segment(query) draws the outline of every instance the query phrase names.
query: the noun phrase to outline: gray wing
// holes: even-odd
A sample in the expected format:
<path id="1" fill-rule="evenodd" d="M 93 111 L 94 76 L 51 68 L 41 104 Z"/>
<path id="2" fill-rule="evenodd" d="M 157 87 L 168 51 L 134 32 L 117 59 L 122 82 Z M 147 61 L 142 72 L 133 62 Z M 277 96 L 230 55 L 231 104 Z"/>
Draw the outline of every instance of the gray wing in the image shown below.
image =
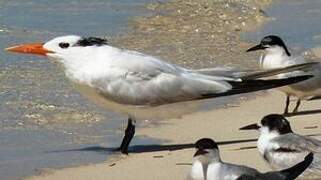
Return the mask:
<path id="1" fill-rule="evenodd" d="M 321 175 L 321 141 L 320 141 L 316 139 L 305 136 L 299 135 L 300 134 L 289 133 L 291 134 L 287 134 L 274 138 L 271 142 L 271 143 L 275 143 L 274 149 L 272 149 L 276 152 L 295 153 L 305 153 L 307 154 L 311 152 L 314 153 L 314 159 L 312 163 L 309 167 L 306 174 L 309 175 L 313 175 L 317 174 L 318 176 Z"/>
<path id="2" fill-rule="evenodd" d="M 210 76 L 221 76 L 233 78 L 237 78 L 241 76 L 241 75 L 246 73 L 253 72 L 253 70 L 242 70 L 238 68 L 234 67 L 224 66 L 220 67 L 208 68 L 192 70 L 186 70 L 191 73 L 195 73 L 202 74 Z"/>
<path id="3" fill-rule="evenodd" d="M 97 90 L 97 91 L 108 99 L 124 104 L 141 105 L 158 105 L 191 100 L 201 98 L 203 94 L 207 94 L 212 93 L 216 94 L 223 93 L 233 88 L 228 82 L 224 80 L 224 76 L 220 81 L 218 78 L 212 79 L 214 77 L 203 77 L 206 75 L 199 75 L 182 73 L 176 74 L 159 70 L 151 72 L 141 71 L 128 71 L 128 69 L 115 67 L 116 68 L 110 68 L 106 75 L 93 80 L 92 84 Z"/>
<path id="4" fill-rule="evenodd" d="M 312 68 L 321 65 L 319 62 L 307 62 L 309 63 L 304 63 L 295 65 L 287 66 L 289 67 L 271 69 L 269 70 L 265 70 L 253 72 L 244 73 L 239 77 L 242 79 L 254 79 L 266 77 L 272 76 L 285 73 L 296 71 L 298 70 L 307 71 Z"/>
<path id="5" fill-rule="evenodd" d="M 293 180 L 297 178 L 299 176 L 310 166 L 313 161 L 313 153 L 309 153 L 302 162 L 300 162 L 297 164 L 289 168 L 279 171 L 268 172 L 261 175 L 260 178 L 268 180 L 268 179 L 283 180 Z"/>
<path id="6" fill-rule="evenodd" d="M 276 174 L 279 174 L 280 177 L 283 176 L 285 180 L 293 180 L 297 178 L 299 176 L 310 166 L 313 161 L 314 157 L 313 158 L 313 153 L 309 153 L 302 162 L 299 163 L 287 169 L 282 170 Z"/>
<path id="7" fill-rule="evenodd" d="M 307 63 L 297 64 L 282 68 L 278 68 L 267 70 L 241 70 L 237 68 L 233 67 L 223 67 L 209 68 L 194 70 L 187 70 L 190 72 L 208 75 L 211 76 L 223 76 L 233 78 L 240 78 L 244 80 L 255 79 L 273 76 L 276 75 L 290 72 L 298 70 L 308 71 L 309 69 L 314 68 L 321 65 L 319 62 L 309 62 Z"/>
<path id="8" fill-rule="evenodd" d="M 261 174 L 251 175 L 245 174 L 240 176 L 237 180 L 293 180 L 295 179 L 303 173 L 311 164 L 313 160 L 313 153 L 309 153 L 302 162 L 299 163 L 290 168 L 279 171 L 274 171 Z"/>
<path id="9" fill-rule="evenodd" d="M 236 176 L 240 176 L 238 178 L 242 177 L 244 175 L 246 177 L 258 177 L 259 173 L 260 174 L 256 169 L 249 167 L 241 165 L 232 164 L 228 163 L 224 163 L 225 165 L 223 170 L 227 176 L 228 173 L 231 177 L 232 175 Z"/>
<path id="10" fill-rule="evenodd" d="M 296 151 L 298 152 L 305 151 L 310 152 L 321 153 L 321 141 L 310 137 L 304 136 L 297 134 L 293 133 L 289 133 L 275 138 L 271 141 L 271 143 L 275 143 L 279 145 L 281 147 L 276 146 L 276 150 Z"/>

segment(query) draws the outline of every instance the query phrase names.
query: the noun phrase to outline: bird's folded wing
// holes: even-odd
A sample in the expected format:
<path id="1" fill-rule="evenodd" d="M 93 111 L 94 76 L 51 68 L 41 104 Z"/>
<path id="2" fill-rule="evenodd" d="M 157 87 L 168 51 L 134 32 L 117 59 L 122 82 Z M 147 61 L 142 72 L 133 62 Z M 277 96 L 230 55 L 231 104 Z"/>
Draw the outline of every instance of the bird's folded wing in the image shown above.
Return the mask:
<path id="1" fill-rule="evenodd" d="M 241 74 L 241 75 L 239 78 L 246 80 L 244 79 L 255 79 L 267 77 L 276 75 L 284 73 L 293 72 L 291 71 L 303 70 L 303 71 L 317 65 L 321 65 L 320 64 L 319 62 L 308 62 L 310 63 L 306 63 L 294 65 L 282 68 L 278 68 L 267 70 L 258 71 L 254 72 L 250 72 Z"/>
<path id="2" fill-rule="evenodd" d="M 313 158 L 313 153 L 309 153 L 302 162 L 299 163 L 287 169 L 281 170 L 279 173 L 284 176 L 286 180 L 290 180 L 295 179 L 299 176 L 310 166 L 313 161 L 314 157 Z"/>
<path id="3" fill-rule="evenodd" d="M 107 61 L 109 62 L 109 66 L 113 68 L 117 68 L 121 69 L 126 72 L 138 73 L 144 76 L 149 76 L 160 73 L 173 74 L 171 75 L 178 76 L 187 77 L 193 79 L 205 79 L 215 81 L 237 81 L 241 80 L 238 77 L 230 75 L 230 73 L 222 71 L 220 67 L 216 68 L 215 74 L 206 74 L 204 69 L 204 73 L 198 73 L 198 70 L 190 70 L 185 68 L 178 65 L 172 64 L 155 57 L 147 55 L 133 51 L 119 51 L 119 53 L 114 55 L 112 61 Z M 238 71 L 232 70 L 236 72 Z"/>
<path id="4" fill-rule="evenodd" d="M 233 78 L 240 78 L 244 80 L 255 79 L 273 76 L 284 73 L 286 73 L 299 70 L 307 70 L 311 68 L 311 67 L 320 66 L 320 62 L 308 62 L 310 63 L 306 63 L 288 66 L 289 67 L 271 69 L 269 70 L 241 70 L 237 68 L 233 67 L 223 67 L 209 68 L 194 70 L 188 70 L 191 72 L 203 74 L 210 76 L 223 76 Z"/>
<path id="5" fill-rule="evenodd" d="M 297 134 L 291 133 L 290 134 L 286 134 L 275 138 L 270 142 L 277 144 L 276 145 L 274 150 L 277 151 L 299 152 L 303 151 L 314 152 L 321 152 L 321 141 L 308 137 Z"/>
<path id="6" fill-rule="evenodd" d="M 221 67 L 208 68 L 192 70 L 187 70 L 188 72 L 202 74 L 210 76 L 221 76 L 233 78 L 237 78 L 244 74 L 251 72 L 253 72 L 253 70 L 242 70 L 238 68 L 234 67 L 225 66 L 221 66 Z"/>
<path id="7" fill-rule="evenodd" d="M 222 93 L 215 93 L 203 94 L 203 99 L 230 95 L 246 93 L 257 91 L 270 89 L 279 87 L 295 83 L 306 80 L 314 76 L 306 75 L 305 75 L 303 76 L 299 76 L 287 78 L 277 79 L 269 79 L 265 80 L 259 79 L 247 80 L 243 80 L 240 82 L 233 81 L 235 82 L 227 81 L 232 85 L 232 89 L 229 89 L 229 90 Z"/>
<path id="8" fill-rule="evenodd" d="M 172 103 L 191 100 L 200 98 L 203 94 L 212 93 L 222 93 L 232 88 L 232 87 L 228 82 L 221 80 L 211 80 L 211 78 L 204 78 L 206 77 L 180 73 L 182 74 L 175 74 L 159 71 L 153 71 L 152 73 L 140 72 L 130 72 L 126 69 L 116 68 L 111 68 L 108 73 L 103 77 L 98 78 L 93 81 L 94 87 L 100 91 L 100 93 L 116 101 L 123 103 L 137 105 L 158 105 L 168 103 Z"/>
<path id="9" fill-rule="evenodd" d="M 311 164 L 313 160 L 313 153 L 309 153 L 302 162 L 299 163 L 289 168 L 279 171 L 273 171 L 264 173 L 256 176 L 244 175 L 240 176 L 237 180 L 293 180 L 295 179 L 303 173 Z"/>

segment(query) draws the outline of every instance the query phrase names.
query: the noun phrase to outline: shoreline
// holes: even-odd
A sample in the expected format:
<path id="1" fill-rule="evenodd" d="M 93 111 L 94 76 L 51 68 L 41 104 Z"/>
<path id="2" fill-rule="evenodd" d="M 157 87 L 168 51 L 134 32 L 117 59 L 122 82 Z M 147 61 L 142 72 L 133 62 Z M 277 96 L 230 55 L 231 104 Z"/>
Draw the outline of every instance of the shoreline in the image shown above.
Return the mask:
<path id="1" fill-rule="evenodd" d="M 240 34 L 244 31 L 253 30 L 261 24 L 264 18 L 259 10 L 270 3 L 270 0 L 266 0 L 263 4 L 259 3 L 254 0 L 248 1 L 237 1 L 233 3 L 226 3 L 230 1 L 223 0 L 218 3 L 210 4 L 205 0 L 195 3 L 178 0 L 164 3 L 147 5 L 148 9 L 157 12 L 155 16 L 135 18 L 131 24 L 133 30 L 125 36 L 112 39 L 112 44 L 128 49 L 137 50 L 145 53 L 164 58 L 170 62 L 179 64 L 188 67 L 198 68 L 210 66 L 225 65 L 234 65 L 243 68 L 257 68 L 256 58 L 258 54 L 246 54 L 244 51 L 248 44 L 240 40 Z M 181 160 L 191 160 L 191 149 L 187 150 L 182 150 L 173 152 L 177 157 L 173 157 L 171 151 L 166 151 L 159 153 L 134 153 L 128 156 L 125 156 L 117 154 L 109 156 L 106 162 L 99 164 L 82 165 L 78 167 L 65 168 L 61 169 L 41 169 L 35 176 L 27 177 L 27 179 L 70 179 L 70 177 L 78 179 L 96 179 L 103 178 L 122 179 L 126 178 L 128 179 L 145 178 L 146 174 L 139 174 L 143 176 L 141 177 L 137 174 L 132 174 L 132 177 L 121 177 L 122 171 L 128 167 L 134 168 L 137 161 L 142 164 L 132 173 L 137 173 L 144 170 L 144 161 L 152 158 L 152 160 L 165 159 L 170 163 Z M 169 129 L 175 129 L 175 133 L 180 127 L 187 130 L 200 125 L 194 119 L 206 116 L 216 116 L 216 113 L 235 108 L 235 106 L 227 108 L 220 108 L 209 111 L 197 113 L 185 116 L 181 119 L 172 119 L 160 122 L 162 124 L 155 127 L 148 127 L 138 128 L 136 136 L 146 136 L 159 139 L 163 139 L 172 143 L 192 143 L 197 140 L 196 135 L 192 141 L 188 131 L 182 133 L 176 134 L 172 132 L 165 132 Z M 155 173 L 160 166 L 168 171 L 167 163 L 154 164 L 151 161 L 151 173 Z M 199 129 L 204 129 L 209 130 L 211 120 L 204 120 L 209 126 L 203 126 Z M 242 107 L 247 101 L 240 100 L 236 107 Z M 198 24 L 201 22 L 211 22 L 214 20 L 215 27 L 208 24 Z M 244 6 L 246 10 L 239 14 L 234 11 L 242 9 Z M 168 175 L 180 175 L 176 170 Z M 179 172 L 188 169 L 182 165 Z M 188 128 L 181 124 L 187 120 Z M 250 102 L 263 97 L 260 96 L 254 99 L 250 98 Z M 119 171 L 112 172 L 113 170 L 116 165 Z M 199 6 L 197 10 L 191 7 L 195 5 Z M 171 179 L 174 177 L 168 176 L 163 178 Z M 266 169 L 265 165 L 258 165 Z M 186 16 L 193 19 L 184 19 Z M 243 137 L 238 135 L 232 138 Z M 212 18 L 218 17 L 218 21 Z M 166 11 L 166 15 L 161 14 Z M 219 123 L 220 128 L 223 123 Z M 205 135 L 200 137 L 210 137 Z M 247 62 L 242 61 L 246 58 Z M 111 175 L 107 178 L 105 175 Z M 156 179 L 161 178 L 158 175 Z M 221 139 L 213 138 L 220 141 Z M 202 17 L 197 18 L 198 15 Z M 178 20 L 172 21 L 177 18 Z"/>

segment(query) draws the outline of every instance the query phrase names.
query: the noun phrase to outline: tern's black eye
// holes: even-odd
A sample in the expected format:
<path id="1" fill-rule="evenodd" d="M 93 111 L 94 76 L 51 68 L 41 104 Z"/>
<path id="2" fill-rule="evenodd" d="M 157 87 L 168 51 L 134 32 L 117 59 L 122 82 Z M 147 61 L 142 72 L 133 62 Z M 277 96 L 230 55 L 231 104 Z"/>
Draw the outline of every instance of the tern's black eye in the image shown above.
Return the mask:
<path id="1" fill-rule="evenodd" d="M 67 48 L 71 45 L 69 43 L 61 42 L 63 43 L 59 43 L 59 47 L 63 48 Z"/>

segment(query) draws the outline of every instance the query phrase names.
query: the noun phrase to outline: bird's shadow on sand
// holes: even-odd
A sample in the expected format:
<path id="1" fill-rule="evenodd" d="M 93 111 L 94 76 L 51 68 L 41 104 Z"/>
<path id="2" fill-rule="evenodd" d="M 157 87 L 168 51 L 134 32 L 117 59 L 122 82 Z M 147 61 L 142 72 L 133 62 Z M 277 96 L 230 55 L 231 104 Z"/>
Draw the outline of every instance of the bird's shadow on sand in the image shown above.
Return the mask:
<path id="1" fill-rule="evenodd" d="M 317 114 L 321 113 L 321 109 L 317 109 L 315 110 L 311 110 L 301 111 L 293 113 L 284 114 L 285 117 L 290 117 L 304 115 L 308 115 Z"/>
<path id="2" fill-rule="evenodd" d="M 129 153 L 143 153 L 152 152 L 169 151 L 173 151 L 187 149 L 194 148 L 194 143 L 188 143 L 184 144 L 179 144 L 159 145 L 154 144 L 148 145 L 138 145 L 130 146 L 129 149 Z M 109 154 L 117 151 L 117 147 L 109 147 L 95 146 L 92 146 L 88 147 L 73 149 L 61 150 L 53 151 L 48 151 L 45 153 L 61 153 L 66 152 L 79 151 L 103 153 Z M 243 140 L 238 140 L 222 141 L 216 143 L 219 145 L 224 145 L 240 143 L 253 142 L 257 141 L 257 139 L 247 139 Z"/>

